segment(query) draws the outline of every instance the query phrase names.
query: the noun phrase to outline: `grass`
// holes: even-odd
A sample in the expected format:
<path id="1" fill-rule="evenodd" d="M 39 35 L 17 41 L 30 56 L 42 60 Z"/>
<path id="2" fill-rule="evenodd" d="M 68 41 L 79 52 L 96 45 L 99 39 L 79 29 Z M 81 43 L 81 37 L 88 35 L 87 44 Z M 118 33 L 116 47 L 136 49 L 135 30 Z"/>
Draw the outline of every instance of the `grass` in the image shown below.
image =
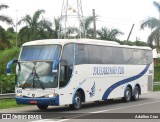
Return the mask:
<path id="1" fill-rule="evenodd" d="M 1 100 L 0 101 L 0 109 L 3 109 L 15 107 L 21 107 L 25 105 L 17 105 L 15 99 L 3 99 Z"/>
<path id="2" fill-rule="evenodd" d="M 154 91 L 160 91 L 160 85 L 154 85 L 153 90 Z"/>

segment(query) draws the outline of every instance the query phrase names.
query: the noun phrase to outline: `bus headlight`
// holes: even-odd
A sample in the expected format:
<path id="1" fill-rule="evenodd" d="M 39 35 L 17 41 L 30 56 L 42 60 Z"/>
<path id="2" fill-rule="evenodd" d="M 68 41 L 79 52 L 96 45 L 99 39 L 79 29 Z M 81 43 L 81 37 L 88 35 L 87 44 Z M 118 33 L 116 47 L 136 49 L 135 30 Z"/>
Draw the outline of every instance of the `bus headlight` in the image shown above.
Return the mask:
<path id="1" fill-rule="evenodd" d="M 57 96 L 59 94 L 53 93 L 51 94 L 45 95 L 45 97 L 49 98 Z"/>
<path id="2" fill-rule="evenodd" d="M 18 97 L 22 97 L 24 95 L 18 94 L 15 95 Z"/>

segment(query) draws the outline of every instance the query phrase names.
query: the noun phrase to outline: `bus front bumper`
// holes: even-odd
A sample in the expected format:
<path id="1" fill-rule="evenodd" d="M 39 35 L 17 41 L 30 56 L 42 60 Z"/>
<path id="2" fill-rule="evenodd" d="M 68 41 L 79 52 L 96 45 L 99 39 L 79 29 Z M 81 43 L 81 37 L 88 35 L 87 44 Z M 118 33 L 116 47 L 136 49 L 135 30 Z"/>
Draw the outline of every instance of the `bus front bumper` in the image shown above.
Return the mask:
<path id="1" fill-rule="evenodd" d="M 50 98 L 29 98 L 16 96 L 16 100 L 17 104 L 23 104 L 38 105 L 59 105 L 59 97 L 57 94 L 57 96 Z"/>

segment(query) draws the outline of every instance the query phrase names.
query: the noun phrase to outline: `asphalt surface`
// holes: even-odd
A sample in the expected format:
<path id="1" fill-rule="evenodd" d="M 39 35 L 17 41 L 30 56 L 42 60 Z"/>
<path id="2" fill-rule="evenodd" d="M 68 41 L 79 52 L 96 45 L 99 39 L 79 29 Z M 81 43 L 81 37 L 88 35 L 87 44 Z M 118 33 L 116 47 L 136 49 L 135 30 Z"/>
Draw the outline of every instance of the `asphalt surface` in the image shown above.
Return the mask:
<path id="1" fill-rule="evenodd" d="M 18 119 L 18 120 L 14 117 L 16 119 L 12 120 L 8 120 L 7 118 L 7 122 L 22 122 L 20 121 L 27 122 L 51 122 L 55 121 L 59 122 L 68 121 L 76 121 L 76 122 L 80 121 L 87 122 L 89 121 L 94 122 L 92 121 L 99 122 L 103 121 L 116 122 L 121 122 L 119 121 L 128 122 L 133 122 L 131 121 L 137 122 L 141 121 L 150 122 L 156 122 L 160 121 L 160 92 L 154 92 L 143 95 L 141 95 L 139 101 L 133 101 L 126 103 L 122 102 L 121 99 L 117 99 L 112 101 L 105 102 L 103 101 L 87 103 L 83 104 L 82 108 L 79 110 L 70 110 L 68 106 L 57 106 L 59 107 L 52 106 L 47 109 L 49 110 L 44 111 L 40 110 L 35 106 L 28 106 L 17 108 L 5 109 L 1 109 L 0 112 L 2 114 L 11 113 L 12 117 L 16 113 L 21 116 L 28 114 L 30 115 L 34 115 L 38 118 L 42 117 L 44 119 L 40 120 L 34 120 L 32 119 L 28 120 L 24 120 Z M 6 120 L 1 118 L 0 122 L 6 122 Z"/>

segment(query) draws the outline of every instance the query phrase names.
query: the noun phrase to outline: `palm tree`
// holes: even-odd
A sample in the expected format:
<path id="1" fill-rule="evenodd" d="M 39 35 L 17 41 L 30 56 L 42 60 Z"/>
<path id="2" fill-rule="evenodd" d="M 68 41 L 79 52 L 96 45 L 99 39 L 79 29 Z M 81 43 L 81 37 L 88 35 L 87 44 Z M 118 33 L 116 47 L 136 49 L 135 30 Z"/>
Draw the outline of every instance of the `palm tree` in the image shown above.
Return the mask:
<path id="1" fill-rule="evenodd" d="M 59 30 L 61 28 L 60 23 L 60 17 L 56 18 L 54 18 L 54 38 L 56 38 L 57 40 L 58 36 Z"/>
<path id="2" fill-rule="evenodd" d="M 93 38 L 93 28 L 91 28 L 91 24 L 93 23 L 94 17 L 93 16 L 90 16 L 86 17 L 83 21 L 82 23 L 81 21 L 81 25 L 82 27 L 84 23 L 84 27 L 86 34 L 86 38 Z"/>
<path id="3" fill-rule="evenodd" d="M 5 15 L 0 15 L 0 21 L 5 22 L 8 24 L 13 24 L 13 22 L 11 18 Z M 2 4 L 0 6 L 0 10 L 5 9 L 7 9 L 9 6 Z"/>
<path id="4" fill-rule="evenodd" d="M 117 29 L 109 29 L 106 27 L 102 27 L 101 29 L 97 31 L 97 33 L 99 37 L 98 38 L 102 40 L 107 40 L 114 41 L 118 40 L 117 37 L 117 36 L 125 34 Z"/>
<path id="5" fill-rule="evenodd" d="M 27 15 L 18 22 L 18 24 L 21 24 L 22 22 L 26 24 L 26 26 L 21 29 L 19 33 L 19 36 L 23 36 L 18 38 L 22 38 L 24 36 L 26 37 L 24 38 L 29 40 L 24 40 L 25 41 L 29 41 L 38 39 L 51 38 L 51 34 L 53 33 L 52 27 L 51 29 L 52 23 L 47 20 L 43 19 L 41 19 L 42 14 L 46 13 L 45 12 L 45 10 L 37 10 L 32 17 L 29 15 Z"/>
<path id="6" fill-rule="evenodd" d="M 4 28 L 0 26 L 0 50 L 4 50 L 5 48 L 9 48 L 10 47 L 10 43 L 8 39 L 7 40 L 7 35 L 5 29 Z"/>
<path id="7" fill-rule="evenodd" d="M 10 44 L 7 38 L 5 30 L 0 26 L 0 50 L 4 49 L 8 47 L 9 47 Z M 11 18 L 5 15 L 1 15 L 0 13 L 0 21 L 5 22 L 8 24 L 13 24 L 13 22 Z M 0 10 L 5 9 L 7 9 L 9 6 L 2 4 L 0 6 Z"/>
<path id="8" fill-rule="evenodd" d="M 140 28 L 143 29 L 147 27 L 151 29 L 152 31 L 148 38 L 148 40 L 147 40 L 149 45 L 153 48 L 154 46 L 153 47 L 153 42 L 155 42 L 158 53 L 159 51 L 160 36 L 160 18 L 158 19 L 154 17 L 149 17 L 149 18 L 143 21 L 143 23 L 142 23 Z M 160 3 L 159 3 L 155 1 L 154 0 L 153 4 L 158 10 L 160 16 Z"/>

